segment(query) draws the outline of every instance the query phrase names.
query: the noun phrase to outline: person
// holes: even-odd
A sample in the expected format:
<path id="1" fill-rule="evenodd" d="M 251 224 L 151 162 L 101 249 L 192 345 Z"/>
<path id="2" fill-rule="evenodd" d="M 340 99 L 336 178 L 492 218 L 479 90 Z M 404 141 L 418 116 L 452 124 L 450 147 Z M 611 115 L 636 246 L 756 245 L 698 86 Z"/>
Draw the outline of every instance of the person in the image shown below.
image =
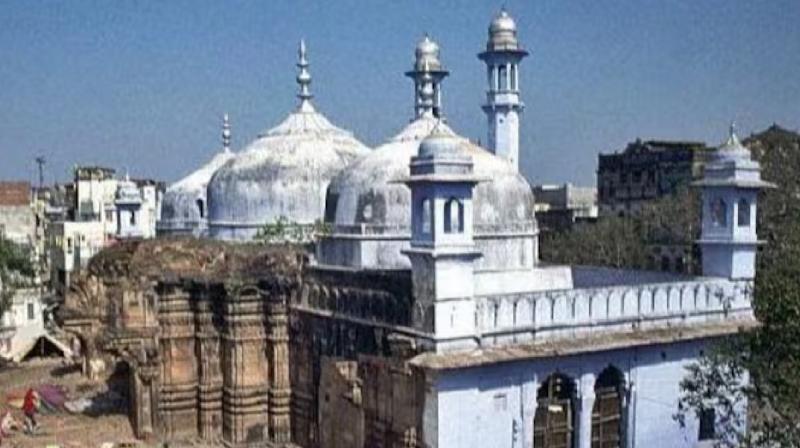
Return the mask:
<path id="1" fill-rule="evenodd" d="M 38 394 L 34 389 L 29 389 L 24 398 L 23 405 L 23 412 L 25 416 L 25 429 L 28 434 L 32 434 L 39 428 L 35 418 L 35 415 L 38 409 L 39 399 Z"/>

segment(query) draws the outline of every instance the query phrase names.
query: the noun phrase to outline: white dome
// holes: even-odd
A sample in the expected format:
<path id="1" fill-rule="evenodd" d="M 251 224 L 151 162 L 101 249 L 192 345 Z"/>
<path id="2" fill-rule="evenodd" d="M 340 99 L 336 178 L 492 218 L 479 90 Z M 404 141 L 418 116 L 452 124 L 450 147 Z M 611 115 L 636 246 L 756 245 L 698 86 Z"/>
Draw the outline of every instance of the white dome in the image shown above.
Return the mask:
<path id="1" fill-rule="evenodd" d="M 162 200 L 161 219 L 158 223 L 158 234 L 192 234 L 199 236 L 203 233 L 206 227 L 207 211 L 207 205 L 206 190 L 209 180 L 216 170 L 233 157 L 233 153 L 226 150 L 218 153 L 207 163 L 192 173 L 172 184 L 167 189 Z"/>
<path id="2" fill-rule="evenodd" d="M 517 38 L 517 26 L 513 18 L 504 9 L 491 21 L 488 31 L 487 51 L 521 50 Z"/>
<path id="3" fill-rule="evenodd" d="M 400 253 L 401 245 L 382 246 L 378 254 L 353 253 L 356 249 L 346 247 L 345 239 L 372 238 L 399 241 L 406 245 L 410 237 L 411 196 L 408 188 L 397 180 L 409 177 L 409 164 L 411 157 L 416 155 L 421 142 L 436 125 L 437 119 L 426 115 L 412 122 L 396 136 L 350 166 L 332 180 L 328 192 L 326 222 L 333 224 L 333 235 L 321 245 L 319 256 L 321 263 L 372 268 L 400 268 L 409 266 L 408 259 Z M 441 130 L 460 139 L 466 151 L 473 159 L 475 175 L 491 179 L 476 186 L 474 204 L 474 224 L 476 243 L 484 251 L 483 268 L 531 267 L 535 257 L 535 236 L 534 199 L 530 186 L 509 162 L 455 134 L 447 125 L 439 124 Z M 494 249 L 483 244 L 495 238 L 504 239 L 514 235 L 530 240 L 530 251 L 523 249 L 527 254 L 517 253 L 506 260 L 499 260 L 491 253 Z"/>
<path id="4" fill-rule="evenodd" d="M 322 219 L 324 208 L 324 195 L 330 179 L 356 158 L 367 153 L 368 149 L 348 132 L 334 126 L 307 101 L 303 101 L 299 109 L 290 115 L 278 126 L 262 134 L 216 172 L 208 184 L 209 220 L 210 235 L 215 238 L 233 240 L 250 240 L 264 224 L 275 222 L 282 217 L 293 223 L 308 225 Z"/>

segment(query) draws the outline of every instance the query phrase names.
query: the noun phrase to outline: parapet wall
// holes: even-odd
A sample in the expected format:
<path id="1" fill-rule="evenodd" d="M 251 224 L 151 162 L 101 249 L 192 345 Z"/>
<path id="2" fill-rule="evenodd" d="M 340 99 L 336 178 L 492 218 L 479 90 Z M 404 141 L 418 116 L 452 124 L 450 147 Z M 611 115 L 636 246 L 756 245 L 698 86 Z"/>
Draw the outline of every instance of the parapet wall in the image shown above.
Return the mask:
<path id="1" fill-rule="evenodd" d="M 477 298 L 477 315 L 478 337 L 482 345 L 492 345 L 623 329 L 639 329 L 738 318 L 752 318 L 753 281 L 736 281 L 712 278 L 703 278 L 694 280 L 617 286 L 608 286 L 481 297 Z"/>

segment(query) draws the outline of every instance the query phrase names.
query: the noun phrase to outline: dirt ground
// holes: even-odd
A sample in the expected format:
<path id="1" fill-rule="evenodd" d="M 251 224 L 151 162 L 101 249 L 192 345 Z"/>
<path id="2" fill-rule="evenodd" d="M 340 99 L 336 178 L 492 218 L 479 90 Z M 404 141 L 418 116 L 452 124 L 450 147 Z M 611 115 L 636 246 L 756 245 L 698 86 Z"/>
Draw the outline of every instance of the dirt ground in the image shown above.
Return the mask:
<path id="1" fill-rule="evenodd" d="M 40 426 L 39 432 L 31 436 L 25 434 L 21 431 L 16 431 L 2 440 L 0 447 L 38 448 L 43 447 L 79 448 L 128 446 L 137 448 L 148 446 L 135 440 L 127 415 L 122 411 L 95 416 L 80 414 L 72 414 L 64 409 L 53 413 L 42 413 L 37 415 Z M 79 398 L 103 389 L 105 385 L 91 383 L 81 375 L 77 366 L 65 364 L 61 359 L 36 359 L 17 366 L 0 366 L 0 414 L 8 409 L 20 424 L 23 420 L 22 411 L 8 406 L 6 395 L 7 391 L 23 389 L 40 384 L 55 384 L 64 386 L 67 391 L 68 399 Z"/>

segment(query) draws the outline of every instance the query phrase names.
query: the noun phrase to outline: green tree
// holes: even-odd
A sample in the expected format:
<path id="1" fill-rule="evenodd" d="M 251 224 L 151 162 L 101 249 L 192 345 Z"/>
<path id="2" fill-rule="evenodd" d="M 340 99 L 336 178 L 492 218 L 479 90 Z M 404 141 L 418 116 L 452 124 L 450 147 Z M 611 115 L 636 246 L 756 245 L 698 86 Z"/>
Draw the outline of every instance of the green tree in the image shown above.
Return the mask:
<path id="1" fill-rule="evenodd" d="M 616 268 L 653 268 L 650 257 L 652 245 L 668 245 L 691 246 L 698 236 L 700 219 L 699 214 L 700 207 L 697 192 L 684 187 L 675 196 L 665 198 L 643 205 L 637 213 L 625 217 L 613 216 L 602 217 L 595 223 L 582 223 L 567 231 L 551 233 L 543 236 L 541 243 L 541 258 L 548 262 L 564 264 L 604 266 Z"/>
<path id="2" fill-rule="evenodd" d="M 30 282 L 30 280 L 34 275 L 34 268 L 30 258 L 30 252 L 27 248 L 13 242 L 4 238 L 0 238 L 0 315 L 8 308 L 11 299 L 17 287 Z"/>
<path id="3" fill-rule="evenodd" d="M 305 225 L 290 221 L 286 216 L 281 216 L 273 222 L 265 224 L 259 229 L 254 237 L 254 241 L 270 244 L 306 244 L 314 241 L 322 235 L 331 233 L 330 225 L 317 220 L 313 225 Z"/>

